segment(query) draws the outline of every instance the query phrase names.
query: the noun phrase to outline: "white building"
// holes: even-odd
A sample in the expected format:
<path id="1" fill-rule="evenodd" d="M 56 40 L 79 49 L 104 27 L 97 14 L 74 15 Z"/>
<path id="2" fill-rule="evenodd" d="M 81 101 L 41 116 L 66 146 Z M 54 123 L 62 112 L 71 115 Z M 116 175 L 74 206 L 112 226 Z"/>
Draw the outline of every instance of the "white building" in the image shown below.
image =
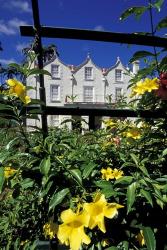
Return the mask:
<path id="1" fill-rule="evenodd" d="M 121 61 L 118 56 L 116 64 L 107 69 L 98 67 L 92 60 L 89 55 L 83 63 L 78 66 L 68 65 L 61 61 L 58 56 L 54 55 L 51 60 L 50 60 L 44 64 L 44 69 L 50 72 L 52 76 L 45 75 L 44 79 L 46 94 L 46 100 L 47 106 L 63 106 L 76 104 L 79 106 L 90 107 L 96 106 L 105 107 L 110 103 L 115 103 L 119 100 L 121 96 L 127 96 L 128 98 L 129 92 L 128 88 L 129 81 L 134 74 L 138 71 L 139 67 L 139 62 L 134 63 L 131 71 L 123 65 Z M 27 79 L 27 85 L 31 86 L 36 88 L 36 90 L 29 90 L 29 95 L 35 99 L 39 99 L 39 82 L 37 77 L 32 76 Z M 63 121 L 68 119 L 75 118 L 70 116 L 56 115 L 48 115 L 48 126 L 60 126 Z M 27 126 L 40 126 L 40 122 L 37 120 L 27 120 Z M 98 125 L 102 117 L 98 117 L 97 121 Z M 88 117 L 83 117 L 88 123 Z M 68 127 L 71 127 L 71 123 L 67 123 Z M 87 128 L 86 122 L 83 126 Z"/>

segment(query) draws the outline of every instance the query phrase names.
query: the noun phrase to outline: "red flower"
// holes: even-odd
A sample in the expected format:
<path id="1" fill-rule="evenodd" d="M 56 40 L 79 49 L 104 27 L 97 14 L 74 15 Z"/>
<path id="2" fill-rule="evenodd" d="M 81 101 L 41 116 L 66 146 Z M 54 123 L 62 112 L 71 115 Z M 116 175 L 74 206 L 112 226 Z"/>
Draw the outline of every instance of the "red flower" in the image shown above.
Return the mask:
<path id="1" fill-rule="evenodd" d="M 160 84 L 163 86 L 167 86 L 167 73 L 166 72 L 162 72 L 160 75 L 159 80 L 160 78 Z"/>
<path id="2" fill-rule="evenodd" d="M 160 98 L 163 100 L 167 100 L 167 90 L 166 86 L 162 85 L 160 85 L 159 89 L 155 90 L 155 94 Z"/>

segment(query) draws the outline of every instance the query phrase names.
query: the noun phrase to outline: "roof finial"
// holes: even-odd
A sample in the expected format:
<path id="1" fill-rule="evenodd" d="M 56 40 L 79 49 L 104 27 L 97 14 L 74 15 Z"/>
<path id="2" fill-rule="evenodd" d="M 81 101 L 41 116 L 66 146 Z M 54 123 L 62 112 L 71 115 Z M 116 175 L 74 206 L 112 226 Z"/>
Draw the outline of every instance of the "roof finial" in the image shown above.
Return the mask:
<path id="1" fill-rule="evenodd" d="M 90 52 L 88 52 L 87 55 L 87 59 L 90 59 Z"/>
<path id="2" fill-rule="evenodd" d="M 117 61 L 120 61 L 120 57 L 118 55 L 117 57 Z"/>

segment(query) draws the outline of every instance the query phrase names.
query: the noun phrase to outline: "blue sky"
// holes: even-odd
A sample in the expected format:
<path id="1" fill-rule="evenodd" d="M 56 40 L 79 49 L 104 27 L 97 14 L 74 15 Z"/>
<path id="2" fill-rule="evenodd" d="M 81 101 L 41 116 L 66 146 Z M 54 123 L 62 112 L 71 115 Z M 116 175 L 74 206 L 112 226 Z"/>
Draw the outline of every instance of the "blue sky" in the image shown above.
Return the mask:
<path id="1" fill-rule="evenodd" d="M 132 6 L 138 6 L 147 4 L 147 0 L 69 0 L 39 0 L 40 16 L 41 24 L 46 26 L 67 27 L 109 31 L 116 32 L 125 32 L 130 33 L 140 31 L 151 32 L 150 21 L 147 14 L 144 15 L 142 19 L 138 21 L 133 17 L 128 18 L 126 21 L 121 22 L 119 18 L 122 12 L 126 9 Z M 43 39 L 43 45 L 54 44 L 57 46 L 60 55 L 60 59 L 67 64 L 77 65 L 82 63 L 85 59 L 88 53 L 89 53 L 95 64 L 101 67 L 109 67 L 116 63 L 117 56 L 119 56 L 124 65 L 127 66 L 129 60 L 135 51 L 140 50 L 146 50 L 146 47 L 132 46 L 110 43 L 104 43 L 89 41 L 82 41 L 58 39 Z M 32 37 L 21 37 L 19 30 L 19 25 L 32 25 L 33 23 L 31 5 L 31 0 L 0 0 L 1 11 L 0 22 L 0 40 L 2 44 L 3 50 L 0 54 L 0 63 L 4 65 L 11 62 L 21 62 L 22 58 L 21 49 L 25 47 L 32 41 Z M 167 0 L 165 0 L 162 10 L 160 14 L 154 11 L 154 23 L 155 23 L 167 14 Z M 163 33 L 167 32 L 163 29 Z"/>

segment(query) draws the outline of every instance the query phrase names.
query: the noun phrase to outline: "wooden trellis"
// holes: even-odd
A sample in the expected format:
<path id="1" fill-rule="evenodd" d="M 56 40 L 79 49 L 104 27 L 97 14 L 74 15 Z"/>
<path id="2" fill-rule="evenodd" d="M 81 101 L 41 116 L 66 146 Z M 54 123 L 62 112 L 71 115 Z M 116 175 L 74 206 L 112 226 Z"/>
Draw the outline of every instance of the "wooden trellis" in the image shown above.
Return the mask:
<path id="1" fill-rule="evenodd" d="M 79 29 L 63 28 L 49 27 L 41 26 L 40 21 L 38 4 L 38 0 L 32 0 L 32 8 L 33 12 L 34 26 L 21 26 L 20 31 L 22 36 L 35 36 L 36 40 L 36 52 L 38 55 L 38 65 L 39 69 L 43 69 L 42 41 L 41 39 L 42 37 L 49 38 L 60 38 L 69 39 L 88 40 L 105 42 L 109 42 L 140 45 L 161 47 L 163 48 L 167 48 L 167 39 L 155 36 L 149 36 L 137 34 L 118 33 L 99 31 Z M 106 108 L 85 108 L 77 107 L 79 108 L 69 107 L 46 107 L 46 99 L 44 81 L 44 77 L 41 73 L 39 76 L 40 84 L 40 98 L 43 104 L 41 104 L 41 112 L 42 128 L 44 133 L 47 134 L 48 127 L 47 126 L 47 115 L 55 114 L 66 115 L 70 114 L 73 115 L 89 115 L 89 128 L 94 130 L 95 126 L 95 116 L 125 117 L 138 117 L 155 118 L 166 117 L 166 113 L 162 110 L 152 111 L 142 111 L 140 110 L 136 111 L 124 109 L 125 110 Z"/>

